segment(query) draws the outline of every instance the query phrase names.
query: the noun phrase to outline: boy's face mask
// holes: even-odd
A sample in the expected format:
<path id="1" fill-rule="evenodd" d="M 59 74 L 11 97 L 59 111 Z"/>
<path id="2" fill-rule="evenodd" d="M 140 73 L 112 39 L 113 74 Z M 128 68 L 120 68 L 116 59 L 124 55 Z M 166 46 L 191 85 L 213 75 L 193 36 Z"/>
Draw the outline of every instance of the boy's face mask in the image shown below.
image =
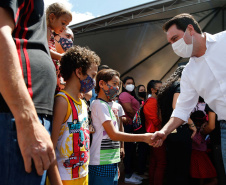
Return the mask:
<path id="1" fill-rule="evenodd" d="M 191 57 L 193 49 L 193 34 L 192 37 L 192 44 L 186 44 L 184 40 L 184 37 L 186 32 L 185 30 L 184 36 L 180 39 L 174 43 L 173 42 L 172 47 L 175 53 L 179 56 L 183 58 L 187 58 Z"/>
<path id="2" fill-rule="evenodd" d="M 64 51 L 66 52 L 67 50 L 68 49 L 72 47 L 73 43 L 73 41 L 71 39 L 60 37 L 59 41 L 57 41 L 61 46 Z"/>
<path id="3" fill-rule="evenodd" d="M 108 90 L 105 90 L 102 88 L 105 94 L 109 100 L 110 100 L 114 99 L 117 95 L 119 91 L 119 88 L 118 87 L 114 87 L 108 84 L 106 85 L 109 87 Z"/>
<path id="4" fill-rule="evenodd" d="M 86 93 L 93 89 L 94 88 L 96 83 L 95 84 L 95 80 L 88 75 L 86 79 L 82 80 L 80 80 L 81 86 L 80 92 L 85 93 Z"/>

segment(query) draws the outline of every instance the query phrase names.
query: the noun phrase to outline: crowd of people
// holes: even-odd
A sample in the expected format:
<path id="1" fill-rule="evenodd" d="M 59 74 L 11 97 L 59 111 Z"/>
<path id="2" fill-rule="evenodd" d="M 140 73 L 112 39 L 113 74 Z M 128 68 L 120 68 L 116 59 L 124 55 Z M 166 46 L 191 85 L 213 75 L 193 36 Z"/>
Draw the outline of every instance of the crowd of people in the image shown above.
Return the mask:
<path id="1" fill-rule="evenodd" d="M 146 84 L 135 85 L 135 79 L 130 76 L 121 78 L 119 72 L 106 65 L 101 65 L 101 59 L 95 52 L 86 47 L 74 45 L 74 36 L 68 25 L 72 20 L 72 13 L 59 3 L 52 3 L 44 12 L 44 4 L 42 0 L 1 0 L 0 5 L 0 63 L 0 144 L 1 148 L 0 157 L 0 176 L 2 185 L 12 185 L 16 184 L 31 185 L 89 185 L 116 185 L 121 174 L 118 164 L 123 160 L 124 168 L 124 183 L 141 184 L 144 179 L 149 179 L 149 185 L 161 185 L 165 184 L 186 185 L 196 184 L 207 185 L 226 185 L 225 169 L 226 165 L 226 112 L 226 86 L 224 81 L 226 66 L 224 49 L 226 45 L 226 31 L 214 35 L 203 33 L 196 20 L 189 14 L 181 14 L 174 17 L 164 24 L 163 29 L 167 34 L 167 39 L 172 45 L 174 52 L 181 57 L 191 58 L 186 66 L 180 66 L 164 83 L 159 80 L 151 80 Z"/>

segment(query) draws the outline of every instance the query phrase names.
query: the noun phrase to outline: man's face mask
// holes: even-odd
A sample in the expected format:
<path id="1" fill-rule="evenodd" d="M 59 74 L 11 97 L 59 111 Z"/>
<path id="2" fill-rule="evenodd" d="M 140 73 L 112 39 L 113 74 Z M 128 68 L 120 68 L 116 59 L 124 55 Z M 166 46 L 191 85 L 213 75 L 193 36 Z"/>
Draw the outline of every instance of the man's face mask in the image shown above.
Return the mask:
<path id="1" fill-rule="evenodd" d="M 67 50 L 68 49 L 72 47 L 73 43 L 73 41 L 71 39 L 60 37 L 59 41 L 57 41 L 61 46 L 64 51 L 66 52 Z"/>
<path id="2" fill-rule="evenodd" d="M 183 58 L 187 58 L 191 57 L 193 49 L 193 34 L 192 37 L 192 44 L 186 44 L 184 40 L 184 37 L 186 32 L 185 30 L 184 36 L 180 39 L 179 40 L 172 44 L 172 47 L 175 53 L 179 56 Z"/>

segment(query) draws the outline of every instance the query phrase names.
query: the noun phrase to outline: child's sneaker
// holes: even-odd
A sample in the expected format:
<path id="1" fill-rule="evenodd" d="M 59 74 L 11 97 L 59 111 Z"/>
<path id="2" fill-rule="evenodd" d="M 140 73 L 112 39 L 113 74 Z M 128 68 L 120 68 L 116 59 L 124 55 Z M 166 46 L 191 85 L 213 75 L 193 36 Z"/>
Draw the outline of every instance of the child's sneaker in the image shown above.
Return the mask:
<path id="1" fill-rule="evenodd" d="M 141 180 L 148 179 L 150 177 L 148 175 L 142 174 L 144 175 L 139 175 L 135 173 L 133 173 L 133 176 L 138 179 Z"/>
<path id="2" fill-rule="evenodd" d="M 125 178 L 124 182 L 126 183 L 135 184 L 141 184 L 142 182 L 142 181 L 136 178 L 132 175 L 130 178 Z"/>
<path id="3" fill-rule="evenodd" d="M 141 180 L 145 179 L 139 175 L 135 173 L 133 173 L 132 176 L 137 179 L 141 181 Z"/>

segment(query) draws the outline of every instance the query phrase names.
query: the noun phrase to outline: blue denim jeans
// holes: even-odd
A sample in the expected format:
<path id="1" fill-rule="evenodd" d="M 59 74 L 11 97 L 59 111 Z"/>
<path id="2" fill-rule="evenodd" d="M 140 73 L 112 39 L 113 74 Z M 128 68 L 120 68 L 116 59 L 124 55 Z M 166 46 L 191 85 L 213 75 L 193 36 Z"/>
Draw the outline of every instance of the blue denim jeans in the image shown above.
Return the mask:
<path id="1" fill-rule="evenodd" d="M 222 156 L 225 170 L 226 172 L 226 121 L 220 121 L 221 133 L 221 144 Z"/>
<path id="2" fill-rule="evenodd" d="M 1 147 L 0 154 L 0 184 L 3 185 L 45 185 L 46 171 L 44 172 L 43 176 L 39 176 L 36 172 L 34 165 L 32 167 L 32 172 L 30 173 L 26 173 L 22 156 L 18 145 L 16 128 L 15 121 L 12 114 L 10 113 L 0 113 L 0 149 Z M 39 116 L 40 122 L 42 123 L 49 132 L 50 133 L 51 128 L 52 116 L 40 115 Z"/>

